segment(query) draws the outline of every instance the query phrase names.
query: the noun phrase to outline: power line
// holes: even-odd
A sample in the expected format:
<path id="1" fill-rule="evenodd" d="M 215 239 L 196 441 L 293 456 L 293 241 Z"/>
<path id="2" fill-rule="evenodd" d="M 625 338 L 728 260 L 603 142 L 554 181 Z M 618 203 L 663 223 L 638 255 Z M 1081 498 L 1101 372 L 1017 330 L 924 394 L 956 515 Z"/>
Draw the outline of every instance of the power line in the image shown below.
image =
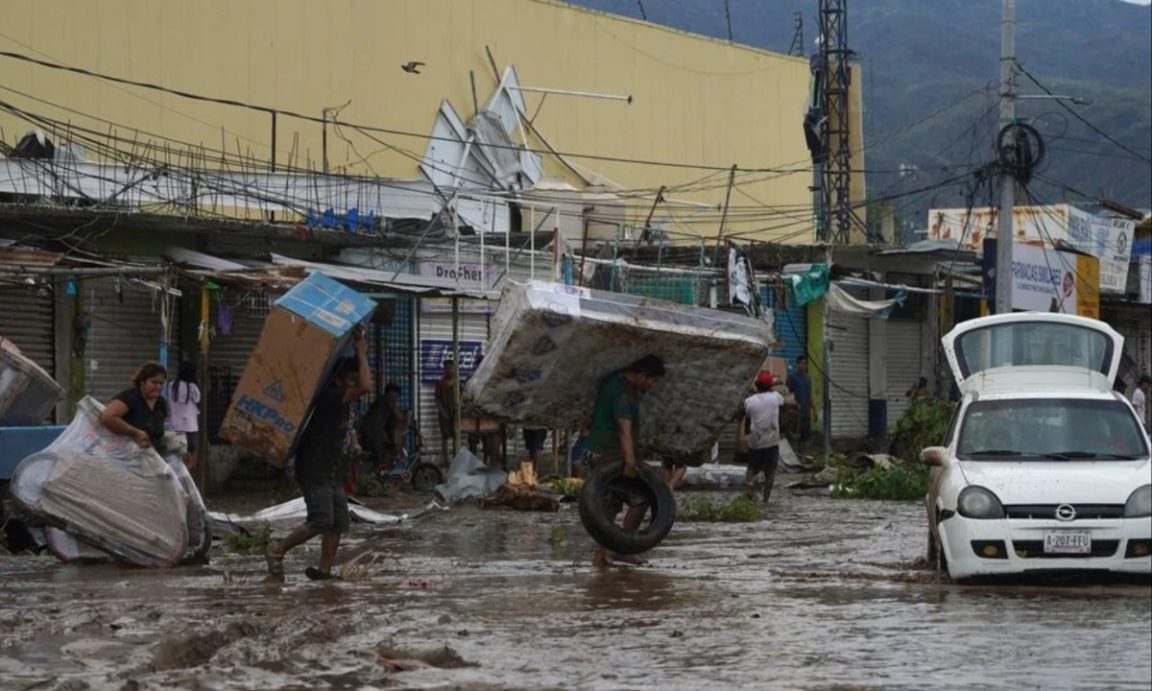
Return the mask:
<path id="1" fill-rule="evenodd" d="M 1060 98 L 1056 98 L 1057 104 L 1090 129 L 1098 134 L 1111 143 L 1146 163 L 1152 164 L 1152 158 L 1137 152 L 1115 139 L 1082 116 L 1068 105 Z M 1031 81 L 1048 95 L 1055 96 L 1050 89 L 1024 68 L 1021 64 L 1017 63 L 1017 68 Z"/>

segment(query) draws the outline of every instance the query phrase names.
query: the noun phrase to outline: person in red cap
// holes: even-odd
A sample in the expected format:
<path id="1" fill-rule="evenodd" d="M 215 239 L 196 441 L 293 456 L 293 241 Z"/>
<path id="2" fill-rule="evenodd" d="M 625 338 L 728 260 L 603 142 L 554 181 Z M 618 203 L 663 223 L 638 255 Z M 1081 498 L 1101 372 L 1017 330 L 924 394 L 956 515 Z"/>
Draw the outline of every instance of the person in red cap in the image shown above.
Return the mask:
<path id="1" fill-rule="evenodd" d="M 780 409 L 784 402 L 784 395 L 772 389 L 776 383 L 770 371 L 761 371 L 755 381 L 756 393 L 744 400 L 745 421 L 741 424 L 748 432 L 748 449 L 747 492 L 749 496 L 753 496 L 757 476 L 763 473 L 764 479 L 762 500 L 766 503 L 771 493 L 779 460 L 780 428 Z"/>

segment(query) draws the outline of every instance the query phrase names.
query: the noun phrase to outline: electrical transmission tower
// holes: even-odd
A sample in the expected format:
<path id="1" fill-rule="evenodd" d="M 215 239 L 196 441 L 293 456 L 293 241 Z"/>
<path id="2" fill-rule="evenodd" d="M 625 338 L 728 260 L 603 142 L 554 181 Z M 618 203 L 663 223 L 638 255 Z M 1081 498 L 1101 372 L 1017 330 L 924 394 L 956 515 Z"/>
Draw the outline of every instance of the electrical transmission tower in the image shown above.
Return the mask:
<path id="1" fill-rule="evenodd" d="M 788 51 L 789 55 L 801 57 L 804 55 L 804 39 L 803 16 L 801 12 L 794 12 L 794 33 L 790 47 Z"/>
<path id="2" fill-rule="evenodd" d="M 822 199 L 823 240 L 833 244 L 849 243 L 852 218 L 851 199 L 851 180 L 852 158 L 850 135 L 849 95 L 852 51 L 848 49 L 846 8 L 847 0 L 819 0 L 820 40 L 819 65 L 823 81 L 822 96 L 823 119 L 821 137 L 825 148 Z"/>

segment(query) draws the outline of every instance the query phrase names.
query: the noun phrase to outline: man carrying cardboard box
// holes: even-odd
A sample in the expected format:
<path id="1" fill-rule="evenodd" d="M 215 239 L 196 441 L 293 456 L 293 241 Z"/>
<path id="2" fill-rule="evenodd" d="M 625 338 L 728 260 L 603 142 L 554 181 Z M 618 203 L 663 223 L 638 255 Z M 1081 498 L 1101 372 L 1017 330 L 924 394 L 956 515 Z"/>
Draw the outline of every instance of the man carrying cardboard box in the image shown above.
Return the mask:
<path id="1" fill-rule="evenodd" d="M 333 477 L 340 460 L 350 414 L 350 404 L 371 390 L 372 376 L 367 359 L 367 344 L 361 326 L 353 331 L 353 342 L 356 358 L 346 358 L 338 363 L 332 380 L 317 396 L 311 416 L 300 438 L 296 453 L 295 474 L 307 507 L 306 521 L 281 541 L 270 546 L 265 554 L 270 575 L 282 577 L 284 554 L 320 533 L 322 539 L 319 568 L 309 566 L 304 573 L 311 580 L 325 580 L 333 577 L 331 572 L 342 533 L 347 531 L 349 524 L 348 505 L 341 478 Z"/>

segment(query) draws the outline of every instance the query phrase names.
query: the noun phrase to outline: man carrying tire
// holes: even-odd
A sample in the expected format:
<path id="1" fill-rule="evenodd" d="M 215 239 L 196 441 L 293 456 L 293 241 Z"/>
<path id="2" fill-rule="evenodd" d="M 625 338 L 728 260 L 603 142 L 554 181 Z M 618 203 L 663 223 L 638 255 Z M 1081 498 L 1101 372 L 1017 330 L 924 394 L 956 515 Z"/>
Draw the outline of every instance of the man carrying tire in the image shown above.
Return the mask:
<path id="1" fill-rule="evenodd" d="M 624 476 L 631 478 L 637 475 L 637 443 L 640 422 L 639 405 L 642 397 L 665 372 L 663 360 L 656 355 L 647 355 L 623 369 L 606 375 L 600 382 L 595 402 L 589 434 L 589 443 L 593 456 L 590 465 L 622 460 Z M 622 524 L 623 530 L 636 530 L 641 525 L 648 507 L 643 501 L 628 498 L 629 507 Z M 635 555 L 614 554 L 598 544 L 594 550 L 593 563 L 598 566 L 607 566 L 613 559 L 632 563 L 642 563 L 643 559 Z M 612 517 L 619 513 L 625 501 L 624 497 L 614 497 L 607 502 L 606 511 Z"/>

